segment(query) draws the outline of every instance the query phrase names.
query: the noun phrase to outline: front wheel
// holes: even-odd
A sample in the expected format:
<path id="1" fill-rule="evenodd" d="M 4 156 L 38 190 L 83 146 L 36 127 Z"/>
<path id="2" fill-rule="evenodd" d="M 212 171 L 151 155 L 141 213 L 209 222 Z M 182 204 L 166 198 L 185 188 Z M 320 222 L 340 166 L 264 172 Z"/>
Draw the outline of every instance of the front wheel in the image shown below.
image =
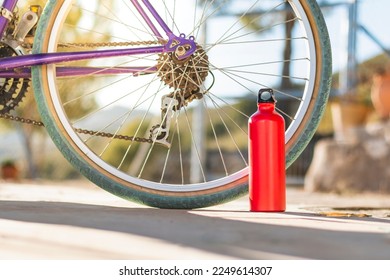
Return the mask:
<path id="1" fill-rule="evenodd" d="M 195 39 L 197 49 L 187 60 L 180 60 L 173 52 L 147 53 L 46 65 L 33 68 L 33 83 L 39 110 L 48 132 L 62 153 L 83 175 L 102 188 L 120 197 L 155 207 L 166 208 L 200 208 L 229 201 L 246 193 L 248 172 L 247 147 L 247 124 L 249 116 L 256 111 L 256 96 L 260 88 L 273 88 L 278 102 L 278 109 L 286 120 L 286 150 L 287 166 L 291 164 L 305 147 L 314 133 L 327 101 L 330 86 L 331 66 L 330 44 L 325 22 L 315 0 L 179 1 L 150 1 L 157 12 L 174 34 Z M 135 48 L 145 48 L 164 44 L 168 38 L 161 40 L 145 22 L 130 1 L 83 1 L 49 0 L 37 28 L 33 52 L 38 53 Z"/>

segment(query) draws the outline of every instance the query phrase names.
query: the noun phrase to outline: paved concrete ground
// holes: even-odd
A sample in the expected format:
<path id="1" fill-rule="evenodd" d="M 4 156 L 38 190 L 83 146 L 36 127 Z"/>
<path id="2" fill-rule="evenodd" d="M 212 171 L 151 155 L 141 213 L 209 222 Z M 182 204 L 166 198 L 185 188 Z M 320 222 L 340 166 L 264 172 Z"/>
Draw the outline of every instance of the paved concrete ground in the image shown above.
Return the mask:
<path id="1" fill-rule="evenodd" d="M 223 205 L 199 210 L 163 210 L 150 208 L 122 200 L 88 183 L 83 182 L 56 184 L 38 182 L 15 184 L 4 182 L 0 184 L 0 259 L 385 259 L 390 260 L 390 195 L 378 195 L 341 196 L 326 194 L 309 194 L 298 188 L 288 188 L 287 197 L 288 206 L 286 213 L 249 213 L 248 197 Z"/>

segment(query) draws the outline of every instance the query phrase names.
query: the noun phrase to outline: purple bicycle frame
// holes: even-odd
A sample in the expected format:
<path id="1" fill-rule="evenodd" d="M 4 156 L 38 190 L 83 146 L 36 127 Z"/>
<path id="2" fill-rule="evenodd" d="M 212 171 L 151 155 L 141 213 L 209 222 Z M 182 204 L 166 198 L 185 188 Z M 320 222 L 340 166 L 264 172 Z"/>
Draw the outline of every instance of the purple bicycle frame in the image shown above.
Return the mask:
<path id="1" fill-rule="evenodd" d="M 154 8 L 149 0 L 129 0 L 134 6 L 157 38 L 164 39 L 140 2 L 145 6 L 168 38 L 167 44 L 159 46 L 136 48 L 128 48 L 113 50 L 99 50 L 93 51 L 71 52 L 42 53 L 2 58 L 0 60 L 0 77 L 5 78 L 31 78 L 31 66 L 35 66 L 48 64 L 91 59 L 105 58 L 110 57 L 169 52 L 174 51 L 177 47 L 185 45 L 190 47 L 188 51 L 178 59 L 184 59 L 190 56 L 196 49 L 196 45 L 192 36 L 187 39 L 183 33 L 176 37 Z M 157 71 L 156 67 L 115 67 L 111 68 L 97 67 L 64 67 L 57 67 L 57 76 L 103 75 L 118 74 L 131 74 L 138 75 L 146 73 L 153 73 Z M 18 0 L 4 0 L 2 8 L 8 11 L 13 11 L 17 4 Z M 0 34 L 4 34 L 8 23 L 8 19 L 0 14 Z M 171 47 L 173 40 L 180 43 Z"/>

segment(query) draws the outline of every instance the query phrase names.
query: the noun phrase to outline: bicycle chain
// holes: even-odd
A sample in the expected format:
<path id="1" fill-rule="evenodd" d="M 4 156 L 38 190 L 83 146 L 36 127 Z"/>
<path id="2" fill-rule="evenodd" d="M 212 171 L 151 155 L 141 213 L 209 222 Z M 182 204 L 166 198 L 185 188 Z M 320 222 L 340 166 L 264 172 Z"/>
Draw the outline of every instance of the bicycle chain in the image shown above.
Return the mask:
<path id="1" fill-rule="evenodd" d="M 96 131 L 83 129 L 79 128 L 75 128 L 74 131 L 78 133 L 87 135 L 103 137 L 128 141 L 135 142 L 146 143 L 153 144 L 152 133 L 149 138 L 146 138 L 134 136 L 121 135 L 104 132 L 100 132 Z M 152 132 L 153 128 L 149 131 Z"/>
<path id="2" fill-rule="evenodd" d="M 91 130 L 83 129 L 79 128 L 75 128 L 74 131 L 78 133 L 87 135 L 103 137 L 128 141 L 135 142 L 147 143 L 151 144 L 153 143 L 152 134 L 153 129 L 154 131 L 154 126 L 150 131 L 150 137 L 148 138 L 139 137 L 108 133 Z M 8 114 L 0 113 L 0 118 L 13 121 L 19 122 L 25 124 L 32 125 L 40 127 L 45 127 L 45 126 L 43 122 L 31 119 L 15 116 Z"/>
<path id="3" fill-rule="evenodd" d="M 107 47 L 124 47 L 131 46 L 152 45 L 163 44 L 167 42 L 164 40 L 157 41 L 149 40 L 151 41 L 146 40 L 148 41 L 141 41 L 121 42 L 116 42 L 96 43 L 59 43 L 58 46 L 61 47 L 69 47 L 69 48 L 73 47 L 86 48 Z"/>
<path id="4" fill-rule="evenodd" d="M 13 121 L 19 122 L 25 124 L 29 124 L 37 126 L 44 127 L 44 126 L 43 122 L 25 118 L 11 115 L 9 114 L 0 113 L 0 118 Z"/>
<path id="5" fill-rule="evenodd" d="M 74 131 L 78 133 L 87 135 L 103 137 L 128 141 L 146 143 L 153 144 L 152 133 L 155 127 L 151 127 L 150 134 L 149 138 L 140 137 L 134 136 L 121 135 L 98 131 L 83 129 L 79 128 L 75 128 Z M 117 47 L 146 45 L 150 45 L 163 43 L 166 42 L 161 40 L 159 41 L 144 41 L 122 42 L 100 43 L 59 43 L 58 46 L 63 47 L 85 47 L 89 48 L 102 47 Z M 19 122 L 25 124 L 41 127 L 45 126 L 43 122 L 31 119 L 10 115 L 11 114 L 0 113 L 0 118 L 13 121 Z M 26 44 L 24 47 L 33 47 Z"/>

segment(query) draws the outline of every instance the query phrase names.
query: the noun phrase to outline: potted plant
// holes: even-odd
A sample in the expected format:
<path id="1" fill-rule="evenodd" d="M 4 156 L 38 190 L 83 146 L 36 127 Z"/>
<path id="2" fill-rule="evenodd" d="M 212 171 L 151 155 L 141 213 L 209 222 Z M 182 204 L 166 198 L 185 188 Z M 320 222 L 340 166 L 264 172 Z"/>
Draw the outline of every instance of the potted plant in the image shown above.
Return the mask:
<path id="1" fill-rule="evenodd" d="M 348 138 L 348 134 L 350 130 L 356 127 L 363 126 L 367 121 L 367 119 L 372 109 L 372 105 L 369 93 L 362 89 L 357 88 L 355 91 L 348 92 L 339 96 L 335 98 L 331 101 L 331 107 L 333 122 L 333 126 L 336 139 L 341 140 L 345 140 Z"/>
<path id="2" fill-rule="evenodd" d="M 19 171 L 16 164 L 13 160 L 6 160 L 2 162 L 1 166 L 2 178 L 6 180 L 17 180 L 19 177 Z"/>
<path id="3" fill-rule="evenodd" d="M 385 120 L 389 119 L 390 115 L 390 73 L 384 70 L 380 69 L 374 74 L 372 78 L 371 97 L 372 102 L 376 112 L 381 119 Z"/>

